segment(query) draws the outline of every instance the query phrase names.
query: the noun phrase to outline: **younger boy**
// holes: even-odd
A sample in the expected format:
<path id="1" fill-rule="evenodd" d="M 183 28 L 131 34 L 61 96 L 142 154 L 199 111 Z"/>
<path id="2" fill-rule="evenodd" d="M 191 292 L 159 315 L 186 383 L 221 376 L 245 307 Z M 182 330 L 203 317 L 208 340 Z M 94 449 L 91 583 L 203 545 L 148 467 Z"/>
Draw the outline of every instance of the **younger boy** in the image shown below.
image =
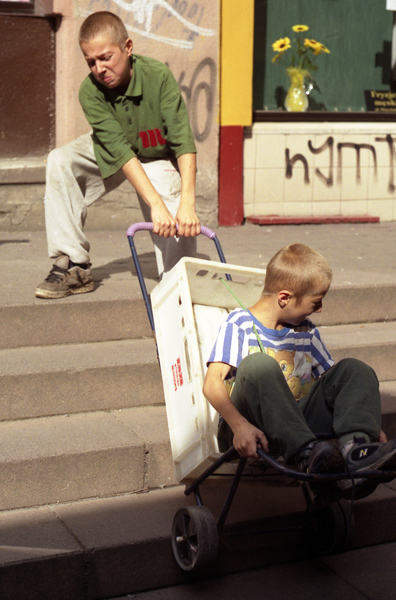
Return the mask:
<path id="1" fill-rule="evenodd" d="M 83 231 L 88 206 L 127 179 L 136 190 L 145 220 L 151 220 L 154 225 L 154 240 L 159 275 L 171 269 L 183 255 L 195 255 L 196 237 L 200 232 L 200 223 L 195 211 L 196 148 L 188 119 L 187 111 L 177 83 L 167 66 L 153 59 L 132 54 L 133 44 L 122 21 L 112 12 L 102 11 L 91 14 L 83 23 L 80 30 L 79 43 L 91 73 L 82 83 L 79 98 L 86 117 L 93 131 L 50 153 L 47 164 L 45 207 L 46 226 L 49 256 L 56 261 L 47 278 L 35 290 L 36 296 L 42 298 L 60 298 L 71 294 L 88 292 L 94 289 L 89 254 L 89 243 Z M 176 224 L 181 238 L 165 239 L 176 235 Z"/>
<path id="2" fill-rule="evenodd" d="M 237 309 L 231 312 L 221 327 L 209 359 L 203 394 L 223 418 L 218 434 L 219 448 L 223 452 L 233 445 L 242 457 L 257 458 L 257 446 L 272 453 L 282 455 L 287 463 L 293 463 L 307 473 L 356 473 L 376 469 L 396 469 L 396 441 L 386 442 L 386 435 L 380 430 L 381 415 L 379 385 L 374 371 L 360 360 L 344 359 L 335 364 L 324 344 L 318 330 L 306 317 L 322 310 L 322 302 L 330 286 L 332 274 L 329 264 L 320 254 L 304 244 L 292 244 L 279 250 L 268 264 L 262 296 L 249 310 Z M 380 480 L 345 479 L 338 482 L 311 484 L 317 504 L 332 502 L 341 496 L 361 498 L 373 492 Z M 315 434 L 332 434 L 337 441 L 318 441 Z M 230 377 L 235 379 L 230 397 L 224 383 Z"/>

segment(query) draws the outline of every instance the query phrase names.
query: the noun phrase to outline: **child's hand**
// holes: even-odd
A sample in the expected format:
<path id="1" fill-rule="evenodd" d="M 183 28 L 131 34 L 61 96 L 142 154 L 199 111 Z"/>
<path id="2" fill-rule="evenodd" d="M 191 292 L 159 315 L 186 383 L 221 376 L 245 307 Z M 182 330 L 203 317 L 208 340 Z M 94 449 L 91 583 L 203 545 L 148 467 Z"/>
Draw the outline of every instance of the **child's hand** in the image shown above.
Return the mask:
<path id="1" fill-rule="evenodd" d="M 234 432 L 233 444 L 239 455 L 245 458 L 258 458 L 257 451 L 258 444 L 264 450 L 268 452 L 269 448 L 267 439 L 263 432 L 248 422 L 245 422 L 243 426 L 239 427 L 237 431 Z"/>
<path id="2" fill-rule="evenodd" d="M 378 438 L 378 442 L 386 443 L 388 441 L 387 436 L 383 430 L 381 430 Z"/>
<path id="3" fill-rule="evenodd" d="M 151 217 L 153 224 L 153 232 L 160 236 L 167 238 L 176 235 L 176 222 L 172 217 L 170 213 L 162 201 L 159 204 L 151 208 Z"/>
<path id="4" fill-rule="evenodd" d="M 178 225 L 178 234 L 182 236 L 189 237 L 197 236 L 200 232 L 200 223 L 199 219 L 196 214 L 194 209 L 187 205 L 181 203 L 175 218 L 176 222 Z"/>

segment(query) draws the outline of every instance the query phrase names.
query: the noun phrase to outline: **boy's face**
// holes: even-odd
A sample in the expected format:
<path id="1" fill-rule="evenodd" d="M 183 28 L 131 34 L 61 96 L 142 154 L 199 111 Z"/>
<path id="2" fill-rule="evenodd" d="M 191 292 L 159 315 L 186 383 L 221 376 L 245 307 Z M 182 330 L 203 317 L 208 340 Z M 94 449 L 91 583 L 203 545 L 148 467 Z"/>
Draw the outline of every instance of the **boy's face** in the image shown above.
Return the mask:
<path id="1" fill-rule="evenodd" d="M 131 78 L 132 70 L 130 59 L 132 53 L 133 45 L 132 40 L 128 38 L 123 49 L 118 46 L 113 44 L 106 36 L 102 36 L 81 44 L 81 48 L 87 63 L 95 79 L 100 83 L 110 89 L 120 88 L 124 93 L 128 86 Z"/>
<path id="2" fill-rule="evenodd" d="M 283 316 L 286 322 L 296 326 L 307 317 L 313 313 L 320 313 L 322 309 L 322 302 L 328 290 L 328 288 L 313 295 L 306 295 L 301 298 L 297 298 L 291 295 L 285 307 Z"/>

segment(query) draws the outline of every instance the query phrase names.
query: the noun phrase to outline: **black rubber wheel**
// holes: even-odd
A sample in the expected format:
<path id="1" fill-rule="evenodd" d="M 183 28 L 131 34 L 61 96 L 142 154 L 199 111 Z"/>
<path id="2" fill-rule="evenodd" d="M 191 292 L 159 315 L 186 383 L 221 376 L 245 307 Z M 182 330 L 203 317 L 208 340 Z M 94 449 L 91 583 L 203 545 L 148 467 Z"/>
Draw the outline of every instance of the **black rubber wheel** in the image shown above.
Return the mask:
<path id="1" fill-rule="evenodd" d="M 351 511 L 351 505 L 343 499 L 329 506 L 319 509 L 315 509 L 312 514 L 312 520 L 309 529 L 309 535 L 311 543 L 315 545 L 315 550 L 321 554 L 333 554 L 345 552 L 351 548 L 353 541 L 353 536 L 355 524 L 354 517 Z"/>
<path id="2" fill-rule="evenodd" d="M 212 514 L 209 509 L 203 506 L 192 506 L 179 509 L 174 518 L 172 529 L 172 547 L 175 558 L 180 568 L 186 571 L 201 571 L 206 570 L 212 567 L 217 555 L 218 549 L 218 535 L 216 523 Z"/>

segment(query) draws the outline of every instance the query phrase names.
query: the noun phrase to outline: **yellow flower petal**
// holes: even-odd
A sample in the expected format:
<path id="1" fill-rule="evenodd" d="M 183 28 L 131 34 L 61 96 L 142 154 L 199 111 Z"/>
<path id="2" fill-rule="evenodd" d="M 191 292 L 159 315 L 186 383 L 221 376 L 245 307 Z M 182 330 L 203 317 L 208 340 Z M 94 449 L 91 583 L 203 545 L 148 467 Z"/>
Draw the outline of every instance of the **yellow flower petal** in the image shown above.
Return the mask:
<path id="1" fill-rule="evenodd" d="M 327 47 L 322 44 L 320 44 L 321 52 L 330 53 L 330 51 Z"/>
<path id="2" fill-rule="evenodd" d="M 313 39 L 307 39 L 307 37 L 304 41 L 304 46 L 310 48 L 315 51 L 319 49 L 320 49 L 320 43 Z"/>
<path id="3" fill-rule="evenodd" d="M 295 32 L 304 32 L 309 30 L 309 27 L 305 25 L 296 25 L 292 27 L 292 30 Z"/>
<path id="4" fill-rule="evenodd" d="M 278 40 L 274 43 L 272 45 L 273 50 L 276 52 L 283 52 L 288 49 L 291 48 L 290 39 L 287 37 Z"/>

